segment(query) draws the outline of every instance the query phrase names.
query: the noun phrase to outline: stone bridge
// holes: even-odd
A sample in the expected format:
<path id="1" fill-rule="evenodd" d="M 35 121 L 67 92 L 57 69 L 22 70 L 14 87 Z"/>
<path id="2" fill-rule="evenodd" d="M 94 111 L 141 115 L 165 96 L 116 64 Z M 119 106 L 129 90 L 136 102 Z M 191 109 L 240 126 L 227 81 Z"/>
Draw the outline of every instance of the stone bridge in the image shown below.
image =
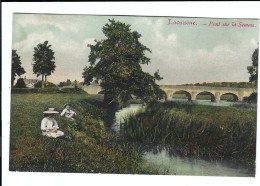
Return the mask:
<path id="1" fill-rule="evenodd" d="M 173 94 L 176 93 L 185 93 L 188 98 L 188 100 L 193 101 L 197 100 L 196 99 L 197 95 L 202 94 L 207 94 L 211 96 L 211 101 L 214 102 L 218 102 L 220 101 L 220 97 L 225 94 L 230 94 L 234 96 L 235 100 L 239 101 L 243 101 L 243 98 L 246 97 L 250 96 L 253 92 L 256 92 L 256 89 L 252 88 L 247 88 L 227 87 L 217 87 L 197 86 L 190 86 L 170 85 L 160 85 L 160 88 L 165 92 L 167 96 L 167 100 L 172 100 Z"/>

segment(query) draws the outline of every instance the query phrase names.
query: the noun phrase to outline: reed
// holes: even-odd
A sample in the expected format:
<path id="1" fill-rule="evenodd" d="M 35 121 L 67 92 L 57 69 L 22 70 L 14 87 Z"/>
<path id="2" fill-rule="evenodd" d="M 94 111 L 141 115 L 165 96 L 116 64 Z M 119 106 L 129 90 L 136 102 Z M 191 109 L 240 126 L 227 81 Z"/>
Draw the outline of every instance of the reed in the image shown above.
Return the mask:
<path id="1" fill-rule="evenodd" d="M 188 155 L 210 159 L 214 159 L 231 160 L 245 162 L 254 165 L 256 152 L 256 111 L 242 109 L 222 107 L 204 106 L 189 104 L 174 103 L 170 102 L 166 102 L 164 103 L 154 103 L 147 106 L 146 109 L 141 111 L 135 115 L 132 115 L 127 121 L 124 126 L 124 134 L 128 141 L 137 142 L 169 145 L 174 148 L 179 148 L 188 153 Z"/>

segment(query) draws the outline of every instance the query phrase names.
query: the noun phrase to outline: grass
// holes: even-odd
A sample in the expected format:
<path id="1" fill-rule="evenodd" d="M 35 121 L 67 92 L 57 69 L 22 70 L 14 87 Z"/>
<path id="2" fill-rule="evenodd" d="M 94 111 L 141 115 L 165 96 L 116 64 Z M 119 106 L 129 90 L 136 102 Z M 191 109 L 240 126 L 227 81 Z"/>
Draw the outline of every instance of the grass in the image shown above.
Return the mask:
<path id="1" fill-rule="evenodd" d="M 144 144 L 162 144 L 169 145 L 175 149 L 179 149 L 178 152 L 201 158 L 223 160 L 229 160 L 241 162 L 251 165 L 255 165 L 256 145 L 256 111 L 234 108 L 206 106 L 168 102 L 163 103 L 156 103 L 149 105 L 144 109 L 135 115 L 131 116 L 127 121 L 124 128 L 124 134 L 129 141 L 136 141 L 141 142 Z"/>
<path id="2" fill-rule="evenodd" d="M 103 124 L 104 115 L 105 111 L 102 106 L 102 96 L 98 95 L 77 94 L 59 93 L 61 94 L 46 93 L 42 94 L 38 93 L 30 93 L 28 94 L 12 94 L 11 99 L 11 116 L 10 139 L 10 171 L 50 172 L 73 172 L 96 173 L 153 174 L 157 174 L 158 172 L 150 168 L 142 161 L 139 147 L 125 142 L 121 140 L 116 136 L 105 132 Z M 66 139 L 53 139 L 42 136 L 40 128 L 40 123 L 43 117 L 43 111 L 50 106 L 62 111 L 63 105 L 68 102 L 72 103 L 73 110 L 77 111 L 77 121 L 72 121 L 62 118 L 57 115 L 55 116 L 61 130 L 72 136 L 72 140 Z"/>

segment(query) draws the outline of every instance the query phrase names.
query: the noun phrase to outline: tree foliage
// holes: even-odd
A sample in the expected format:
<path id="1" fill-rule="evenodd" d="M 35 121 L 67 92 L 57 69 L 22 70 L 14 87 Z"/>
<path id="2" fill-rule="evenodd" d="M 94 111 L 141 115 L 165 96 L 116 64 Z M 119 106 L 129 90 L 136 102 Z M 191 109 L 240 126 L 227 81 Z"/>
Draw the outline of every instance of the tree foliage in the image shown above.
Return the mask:
<path id="1" fill-rule="evenodd" d="M 193 83 L 187 84 L 183 84 L 183 86 L 199 86 L 216 87 L 229 87 L 246 88 L 251 88 L 255 87 L 255 82 L 212 82 L 208 83 L 204 82 L 203 83 L 199 83 L 191 84 Z"/>
<path id="2" fill-rule="evenodd" d="M 96 44 L 92 45 L 88 45 L 90 49 L 89 61 L 90 65 L 85 67 L 83 74 L 85 84 L 89 84 L 94 81 L 100 83 L 104 93 L 104 101 L 108 103 L 115 102 L 119 104 L 125 102 L 130 99 L 133 95 L 147 102 L 155 99 L 162 94 L 162 91 L 156 83 L 156 80 L 162 80 L 157 70 L 153 76 L 146 72 L 143 72 L 141 65 L 150 63 L 150 59 L 146 57 L 145 52 L 151 52 L 151 50 L 139 42 L 141 35 L 136 31 L 131 31 L 130 25 L 112 19 L 103 28 L 103 32 L 106 37 L 107 38 L 99 41 L 95 40 Z"/>
<path id="3" fill-rule="evenodd" d="M 26 88 L 26 85 L 23 78 L 19 78 L 17 81 L 16 86 L 15 84 L 15 88 Z"/>
<path id="4" fill-rule="evenodd" d="M 252 66 L 248 66 L 247 69 L 250 75 L 249 81 L 251 82 L 255 82 L 257 87 L 258 73 L 258 59 L 259 49 L 259 45 L 257 49 L 256 48 L 253 54 L 252 55 Z"/>
<path id="5" fill-rule="evenodd" d="M 19 55 L 18 55 L 16 50 L 12 50 L 12 62 L 11 77 L 11 82 L 12 86 L 13 86 L 16 75 L 20 76 L 25 73 L 25 71 L 23 67 L 21 65 L 21 60 Z"/>
<path id="6" fill-rule="evenodd" d="M 50 74 L 54 72 L 56 66 L 55 63 L 55 59 L 53 50 L 51 49 L 51 45 L 48 45 L 48 41 L 45 41 L 43 44 L 39 43 L 34 49 L 33 62 L 34 60 L 33 67 L 33 73 L 37 75 L 37 77 L 41 75 L 42 77 L 42 88 L 43 86 L 44 76 L 45 78 L 45 84 L 47 80 L 47 76 L 52 75 Z"/>

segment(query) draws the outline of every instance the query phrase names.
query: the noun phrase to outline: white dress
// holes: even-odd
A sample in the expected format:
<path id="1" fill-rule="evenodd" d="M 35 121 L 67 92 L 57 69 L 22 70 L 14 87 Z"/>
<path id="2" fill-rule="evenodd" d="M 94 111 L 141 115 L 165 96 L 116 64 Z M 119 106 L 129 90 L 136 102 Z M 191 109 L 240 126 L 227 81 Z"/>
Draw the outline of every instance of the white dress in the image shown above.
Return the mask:
<path id="1" fill-rule="evenodd" d="M 73 116 L 74 118 L 76 115 L 76 113 L 74 111 L 70 110 L 69 110 L 65 108 L 60 115 L 61 116 L 65 116 L 67 118 L 74 120 Z"/>
<path id="2" fill-rule="evenodd" d="M 48 131 L 56 129 L 59 129 L 57 121 L 53 118 L 45 117 L 41 122 L 41 127 L 42 133 L 44 136 L 53 137 L 51 138 L 56 138 L 64 135 L 64 132 L 63 132 L 59 130 L 58 130 L 55 132 L 48 133 Z"/>

